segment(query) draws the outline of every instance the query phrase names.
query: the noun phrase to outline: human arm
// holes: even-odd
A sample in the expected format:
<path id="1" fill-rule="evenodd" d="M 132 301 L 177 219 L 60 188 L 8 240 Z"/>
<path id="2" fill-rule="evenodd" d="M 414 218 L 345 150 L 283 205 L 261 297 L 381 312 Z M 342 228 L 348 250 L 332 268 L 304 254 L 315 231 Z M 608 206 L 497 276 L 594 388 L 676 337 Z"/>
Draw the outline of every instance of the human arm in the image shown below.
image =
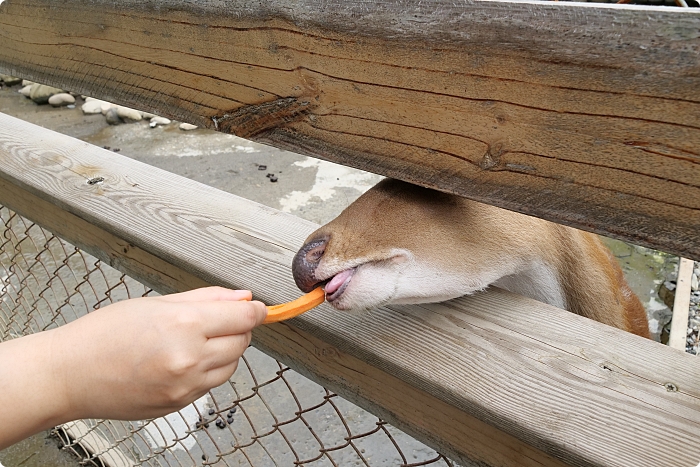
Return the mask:
<path id="1" fill-rule="evenodd" d="M 252 329 L 264 321 L 267 311 L 261 302 L 250 302 L 251 292 L 211 287 L 173 295 L 126 300 L 95 311 L 62 327 L 0 343 L 0 449 L 37 432 L 68 421 L 83 418 L 104 418 L 134 420 L 161 416 L 179 409 L 200 397 L 210 389 L 224 383 L 235 371 L 240 357 L 250 342 Z"/>

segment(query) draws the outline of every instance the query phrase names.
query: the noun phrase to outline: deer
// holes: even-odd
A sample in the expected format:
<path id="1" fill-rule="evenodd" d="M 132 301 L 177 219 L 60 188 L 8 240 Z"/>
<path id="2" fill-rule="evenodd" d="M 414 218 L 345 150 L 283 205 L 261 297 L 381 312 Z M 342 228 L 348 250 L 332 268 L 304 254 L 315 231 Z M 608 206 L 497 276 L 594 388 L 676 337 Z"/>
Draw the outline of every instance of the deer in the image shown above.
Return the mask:
<path id="1" fill-rule="evenodd" d="M 534 217 L 393 179 L 384 179 L 362 195 L 333 220 L 319 228 L 308 237 L 293 259 L 291 272 L 300 291 L 309 292 L 320 285 L 324 286 L 327 301 L 338 311 L 361 312 L 385 305 L 439 302 L 466 295 L 494 286 L 531 298 L 646 338 L 650 337 L 648 319 L 641 302 L 628 285 L 615 258 L 597 235 Z"/>

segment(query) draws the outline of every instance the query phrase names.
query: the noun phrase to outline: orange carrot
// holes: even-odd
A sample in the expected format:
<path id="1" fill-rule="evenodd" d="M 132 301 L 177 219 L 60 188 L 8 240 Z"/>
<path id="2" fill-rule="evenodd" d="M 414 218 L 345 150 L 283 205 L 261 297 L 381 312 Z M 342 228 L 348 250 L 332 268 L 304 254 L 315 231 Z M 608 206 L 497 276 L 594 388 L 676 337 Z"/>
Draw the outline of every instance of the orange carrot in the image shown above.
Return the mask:
<path id="1" fill-rule="evenodd" d="M 322 287 L 317 288 L 297 299 L 283 304 L 271 306 L 267 306 L 268 310 L 268 315 L 262 324 L 267 324 L 277 322 L 295 317 L 321 304 L 325 299 L 325 293 Z"/>

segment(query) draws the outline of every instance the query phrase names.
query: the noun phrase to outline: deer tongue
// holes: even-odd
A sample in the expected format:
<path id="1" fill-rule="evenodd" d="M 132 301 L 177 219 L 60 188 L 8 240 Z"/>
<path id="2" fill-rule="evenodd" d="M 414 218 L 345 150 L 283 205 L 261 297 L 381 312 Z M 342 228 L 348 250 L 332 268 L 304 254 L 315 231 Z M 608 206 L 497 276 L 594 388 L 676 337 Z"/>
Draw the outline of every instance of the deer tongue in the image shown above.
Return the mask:
<path id="1" fill-rule="evenodd" d="M 336 275 L 325 285 L 324 289 L 327 295 L 331 295 L 340 289 L 343 285 L 347 283 L 355 272 L 355 267 L 341 272 Z"/>

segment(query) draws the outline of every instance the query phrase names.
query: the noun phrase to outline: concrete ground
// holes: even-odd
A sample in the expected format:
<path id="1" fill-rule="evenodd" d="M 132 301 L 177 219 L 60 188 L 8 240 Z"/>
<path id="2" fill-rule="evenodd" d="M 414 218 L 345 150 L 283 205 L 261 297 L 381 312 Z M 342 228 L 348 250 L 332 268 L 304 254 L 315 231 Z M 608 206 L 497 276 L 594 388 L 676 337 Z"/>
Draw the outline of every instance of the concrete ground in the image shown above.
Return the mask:
<path id="1" fill-rule="evenodd" d="M 79 98 L 74 109 L 52 107 L 48 105 L 39 106 L 17 93 L 18 86 L 0 89 L 0 111 L 35 124 L 82 140 L 163 169 L 318 223 L 324 223 L 331 219 L 364 191 L 380 180 L 380 176 L 344 167 L 250 141 L 234 136 L 201 129 L 186 131 L 180 130 L 177 123 L 151 129 L 146 121 L 110 126 L 102 115 L 83 115 L 79 108 L 83 101 Z M 274 174 L 277 182 L 271 182 L 267 174 Z"/>
<path id="2" fill-rule="evenodd" d="M 61 444 L 60 440 L 56 437 L 52 436 L 47 432 L 42 432 L 22 442 L 0 451 L 0 467 L 30 467 L 34 466 L 53 467 L 76 467 L 78 464 L 78 459 L 74 456 L 64 451 L 60 450 Z"/>
<path id="3" fill-rule="evenodd" d="M 13 116 L 112 150 L 126 156 L 318 223 L 326 223 L 363 192 L 380 180 L 379 176 L 314 159 L 231 136 L 200 129 L 189 131 L 180 130 L 177 123 L 151 129 L 146 121 L 112 126 L 107 124 L 103 115 L 83 115 L 79 108 L 83 100 L 79 99 L 75 108 L 54 108 L 47 105 L 39 106 L 17 93 L 19 86 L 0 88 L 0 111 Z M 656 297 L 656 286 L 668 264 L 666 256 L 619 242 L 610 241 L 634 290 L 652 313 L 652 325 L 658 328 L 668 312 Z M 57 441 L 42 433 L 21 444 L 0 452 L 0 461 L 5 467 L 58 466 L 77 465 L 77 460 L 65 452 L 56 449 Z M 278 181 L 272 183 L 270 175 L 274 175 Z"/>

